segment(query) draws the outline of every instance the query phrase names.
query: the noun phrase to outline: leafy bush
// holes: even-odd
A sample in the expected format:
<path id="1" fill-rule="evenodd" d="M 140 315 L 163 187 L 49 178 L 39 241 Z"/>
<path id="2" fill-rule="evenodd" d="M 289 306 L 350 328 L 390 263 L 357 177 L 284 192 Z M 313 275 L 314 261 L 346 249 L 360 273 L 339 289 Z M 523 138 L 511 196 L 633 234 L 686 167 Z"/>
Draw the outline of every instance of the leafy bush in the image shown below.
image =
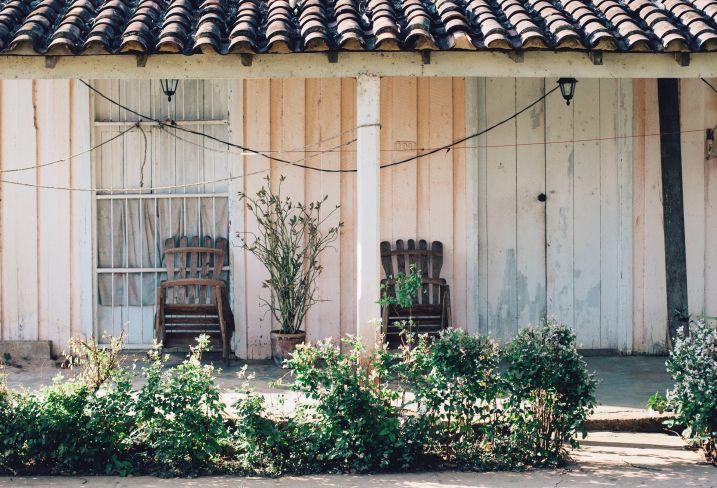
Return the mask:
<path id="1" fill-rule="evenodd" d="M 14 474 L 19 471 L 28 472 L 72 473 L 78 471 L 96 473 L 127 473 L 132 469 L 127 457 L 127 440 L 131 426 L 128 407 L 132 402 L 129 370 L 120 367 L 116 357 L 122 346 L 114 343 L 109 351 L 99 346 L 93 340 L 71 342 L 71 351 L 80 353 L 69 363 L 80 368 L 77 378 L 65 382 L 59 375 L 52 386 L 36 394 L 21 394 L 9 392 L 4 382 L 4 373 L 0 380 L 0 469 Z"/>
<path id="2" fill-rule="evenodd" d="M 567 327 L 550 320 L 541 328 L 523 328 L 508 345 L 502 355 L 507 367 L 503 377 L 508 399 L 505 407 L 510 446 L 513 452 L 522 452 L 521 457 L 532 464 L 551 464 L 560 460 L 566 444 L 577 448 L 576 433 L 581 432 L 585 436 L 584 422 L 595 406 L 594 393 L 597 381 L 588 371 L 585 362 L 577 352 L 574 332 Z"/>
<path id="3" fill-rule="evenodd" d="M 689 334 L 679 333 L 669 358 L 666 363 L 668 372 L 672 375 L 675 381 L 675 387 L 667 394 L 669 403 L 676 413 L 676 419 L 670 422 L 671 425 L 678 424 L 688 426 L 683 435 L 687 440 L 704 449 L 708 459 L 717 465 L 717 331 L 703 320 L 690 324 Z"/>
<path id="4" fill-rule="evenodd" d="M 294 424 L 291 419 L 279 419 L 271 416 L 266 407 L 264 397 L 256 392 L 249 382 L 254 376 L 246 376 L 246 366 L 239 373 L 239 378 L 245 380 L 239 391 L 240 396 L 233 406 L 236 417 L 230 432 L 236 467 L 243 473 L 275 476 L 285 472 L 302 472 L 302 462 L 294 451 L 298 451 L 292 435 Z"/>
<path id="5" fill-rule="evenodd" d="M 120 356 L 123 348 L 124 336 L 124 330 L 118 337 L 109 337 L 109 347 L 99 345 L 93 336 L 88 339 L 71 338 L 69 342 L 69 354 L 65 354 L 68 360 L 68 367 L 79 369 L 79 377 L 92 391 L 96 391 L 121 368 L 121 360 Z"/>
<path id="6" fill-rule="evenodd" d="M 301 448 L 309 459 L 313 459 L 317 470 L 327 470 L 363 472 L 401 467 L 411 463 L 411 450 L 404 441 L 399 409 L 396 405 L 398 393 L 380 382 L 389 373 L 386 352 L 367 355 L 359 340 L 349 339 L 344 341 L 350 350 L 344 355 L 329 341 L 322 341 L 315 347 L 307 345 L 300 345 L 291 358 L 285 363 L 294 376 L 293 390 L 305 394 L 312 403 L 302 405 L 298 413 L 303 444 Z"/>
<path id="7" fill-rule="evenodd" d="M 494 425 L 499 411 L 498 402 L 500 390 L 497 372 L 498 352 L 496 344 L 485 338 L 470 335 L 460 330 L 447 330 L 431 342 L 427 336 L 421 336 L 414 342 L 410 340 L 402 349 L 402 360 L 395 368 L 405 387 L 414 397 L 407 404 L 415 408 L 417 417 L 426 431 L 424 435 L 428 452 L 452 462 L 479 464 L 485 461 L 484 456 L 490 449 L 490 444 L 494 436 Z"/>
<path id="8" fill-rule="evenodd" d="M 187 360 L 174 368 L 163 369 L 166 359 L 161 356 L 157 347 L 150 352 L 150 364 L 144 371 L 146 383 L 139 392 L 136 403 L 136 427 L 133 435 L 135 443 L 142 447 L 144 460 L 151 468 L 167 474 L 196 474 L 208 469 L 217 458 L 228 436 L 222 416 L 224 405 L 220 402 L 219 393 L 214 381 L 214 368 L 210 365 L 202 365 L 200 360 L 209 343 L 209 338 L 204 335 L 199 337 Z"/>
<path id="9" fill-rule="evenodd" d="M 169 368 L 156 349 L 151 352 L 149 365 L 143 370 L 146 382 L 138 391 L 132 388 L 130 370 L 121 366 L 118 355 L 89 342 L 75 364 L 84 369 L 73 381 L 59 381 L 36 395 L 8 392 L 0 373 L 0 469 L 7 474 L 74 473 L 142 474 L 149 473 L 180 475 L 227 471 L 265 475 L 335 471 L 360 472 L 421 468 L 506 469 L 558 463 L 594 404 L 594 382 L 576 352 L 573 333 L 553 323 L 543 328 L 523 330 L 500 356 L 494 342 L 451 329 L 432 339 L 409 335 L 398 356 L 383 349 L 369 355 L 355 338 L 346 341 L 346 354 L 326 340 L 314 346 L 303 344 L 286 364 L 294 376 L 293 390 L 306 395 L 292 417 L 276 417 L 265 407 L 264 400 L 245 381 L 232 411 L 226 412 L 216 387 L 214 367 L 199 362 L 209 339 L 202 336 L 188 358 L 177 367 Z M 713 395 L 714 375 L 704 383 L 686 381 L 705 376 L 697 363 L 714 351 L 714 337 L 707 334 L 712 342 L 695 352 L 681 345 L 672 361 L 684 371 L 685 390 L 676 389 L 674 398 L 693 398 L 697 387 L 701 395 Z M 697 410 L 693 404 L 681 406 L 681 414 L 694 416 L 693 438 L 704 441 L 703 432 L 715 432 L 705 417 L 714 411 L 714 403 Z M 506 363 L 505 373 L 498 366 L 501 356 Z"/>
<path id="10" fill-rule="evenodd" d="M 381 283 L 382 296 L 378 303 L 382 306 L 397 305 L 405 308 L 409 308 L 414 304 L 414 300 L 420 291 L 422 286 L 422 271 L 417 268 L 416 264 L 409 265 L 409 274 L 399 271 L 395 277 L 389 277 L 394 282 L 389 285 L 385 283 Z"/>
<path id="11" fill-rule="evenodd" d="M 129 380 L 122 379 L 98 392 L 91 392 L 83 382 L 75 380 L 64 382 L 58 377 L 53 385 L 39 394 L 28 395 L 10 393 L 2 395 L 0 402 L 0 435 L 4 444 L 0 464 L 12 472 L 20 470 L 30 472 L 36 471 L 62 474 L 78 472 L 103 473 L 129 473 L 125 441 L 129 435 L 130 423 L 127 416 L 127 404 L 132 401 L 129 396 Z"/>

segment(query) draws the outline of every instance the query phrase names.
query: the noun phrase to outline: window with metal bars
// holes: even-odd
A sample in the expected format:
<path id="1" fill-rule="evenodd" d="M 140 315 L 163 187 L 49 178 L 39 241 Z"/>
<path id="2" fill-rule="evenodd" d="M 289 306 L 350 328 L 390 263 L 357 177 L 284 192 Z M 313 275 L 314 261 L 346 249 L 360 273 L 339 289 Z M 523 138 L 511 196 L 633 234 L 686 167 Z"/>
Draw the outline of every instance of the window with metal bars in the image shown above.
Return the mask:
<path id="1" fill-rule="evenodd" d="M 229 151 L 201 136 L 146 122 L 103 147 L 93 155 L 94 181 L 97 188 L 95 220 L 96 240 L 96 334 L 103 340 L 124 330 L 129 346 L 145 347 L 152 343 L 156 286 L 167 277 L 162 259 L 164 242 L 170 237 L 193 236 L 228 237 L 228 182 L 221 180 L 229 175 Z M 227 88 L 225 81 L 192 80 L 181 82 L 177 93 L 170 103 L 164 96 L 157 81 L 115 81 L 95 82 L 95 87 L 112 99 L 141 113 L 223 139 L 228 139 Z M 94 143 L 108 140 L 137 121 L 138 117 L 124 111 L 108 101 L 95 98 Z M 228 281 L 228 267 L 223 276 Z"/>

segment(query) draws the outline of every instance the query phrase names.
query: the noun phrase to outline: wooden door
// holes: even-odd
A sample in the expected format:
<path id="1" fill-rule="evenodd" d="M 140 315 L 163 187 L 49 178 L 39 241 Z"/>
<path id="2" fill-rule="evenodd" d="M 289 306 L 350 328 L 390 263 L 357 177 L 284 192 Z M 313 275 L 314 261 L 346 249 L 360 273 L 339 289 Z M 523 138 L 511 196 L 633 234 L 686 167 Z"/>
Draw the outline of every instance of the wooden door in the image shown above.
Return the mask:
<path id="1" fill-rule="evenodd" d="M 568 107 L 558 93 L 554 93 L 528 111 L 478 139 L 477 205 L 478 287 L 472 298 L 477 300 L 478 330 L 503 342 L 508 340 L 522 327 L 552 318 L 574 327 L 581 349 L 624 349 L 631 322 L 631 151 L 629 118 L 631 111 L 629 81 L 584 79 L 579 81 L 575 99 Z M 480 130 L 506 118 L 532 103 L 555 85 L 555 79 L 485 79 L 478 82 L 478 125 Z"/>

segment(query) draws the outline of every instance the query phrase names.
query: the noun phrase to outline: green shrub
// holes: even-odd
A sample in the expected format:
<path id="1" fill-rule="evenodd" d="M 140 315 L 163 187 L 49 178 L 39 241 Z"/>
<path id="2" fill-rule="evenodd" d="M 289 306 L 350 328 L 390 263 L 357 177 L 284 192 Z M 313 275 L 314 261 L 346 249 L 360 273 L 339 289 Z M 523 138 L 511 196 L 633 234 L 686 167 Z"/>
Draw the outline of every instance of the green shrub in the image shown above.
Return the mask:
<path id="1" fill-rule="evenodd" d="M 688 426 L 682 435 L 690 442 L 704 449 L 708 459 L 717 464 L 717 331 L 703 320 L 690 324 L 689 334 L 679 333 L 669 358 L 666 363 L 668 372 L 672 375 L 675 381 L 674 388 L 668 392 L 668 400 L 676 415 L 676 419 L 670 422 L 671 425 L 678 424 Z"/>
<path id="2" fill-rule="evenodd" d="M 138 394 L 136 404 L 136 425 L 132 440 L 142 451 L 144 461 L 150 469 L 166 474 L 196 474 L 208 470 L 216 461 L 227 438 L 227 433 L 222 416 L 224 405 L 220 402 L 219 393 L 214 381 L 214 368 L 210 365 L 202 365 L 200 361 L 202 353 L 208 346 L 209 338 L 205 335 L 199 337 L 188 358 L 175 368 L 163 369 L 165 361 L 156 347 L 150 352 L 150 364 L 144 371 L 146 382 Z"/>
<path id="3" fill-rule="evenodd" d="M 404 441 L 400 412 L 396 403 L 399 397 L 398 392 L 381 383 L 388 373 L 388 356 L 383 352 L 367 356 L 361 343 L 353 338 L 345 341 L 349 349 L 345 355 L 329 341 L 322 341 L 317 346 L 301 345 L 285 363 L 294 376 L 293 390 L 305 394 L 310 401 L 299 408 L 297 420 L 299 430 L 297 435 L 302 442 L 300 449 L 305 457 L 307 466 L 315 470 L 362 472 L 390 469 L 410 465 L 412 452 Z"/>
<path id="4" fill-rule="evenodd" d="M 520 458 L 529 463 L 538 465 L 553 464 L 561 460 L 566 444 L 577 448 L 576 434 L 586 435 L 584 423 L 596 404 L 594 393 L 597 381 L 588 371 L 585 362 L 577 352 L 574 332 L 568 327 L 550 321 L 540 328 L 527 327 L 521 330 L 504 350 L 503 358 L 506 363 L 506 370 L 503 377 L 508 396 L 505 406 L 509 448 L 514 453 L 520 453 Z"/>
<path id="5" fill-rule="evenodd" d="M 246 380 L 238 392 L 240 397 L 233 405 L 235 413 L 235 419 L 230 431 L 232 446 L 234 450 L 232 462 L 241 473 L 276 476 L 286 472 L 302 473 L 302 461 L 296 453 L 300 452 L 293 438 L 293 429 L 295 425 L 292 419 L 280 418 L 271 415 L 267 410 L 264 397 L 256 392 L 249 382 L 254 376 L 246 376 L 246 366 L 239 372 L 239 378 Z"/>
<path id="6" fill-rule="evenodd" d="M 363 472 L 418 468 L 509 469 L 560 462 L 567 444 L 575 445 L 575 439 L 593 405 L 595 383 L 576 351 L 572 331 L 552 323 L 542 328 L 522 330 L 500 356 L 494 342 L 451 329 L 434 339 L 409 335 L 398 356 L 381 349 L 369 355 L 355 338 L 346 341 L 346 354 L 329 342 L 300 346 L 286 365 L 294 377 L 292 389 L 307 396 L 291 417 L 276 417 L 265 407 L 264 398 L 245 383 L 231 413 L 225 413 L 215 382 L 215 370 L 199 361 L 209 339 L 202 336 L 186 361 L 169 369 L 155 348 L 143 373 L 147 383 L 138 391 L 132 388 L 130 371 L 120 365 L 119 356 L 89 342 L 75 358 L 83 371 L 72 381 L 61 381 L 35 395 L 8 392 L 0 373 L 0 470 L 5 474 L 58 474 L 83 473 L 184 475 L 226 471 L 264 475 L 336 471 Z M 671 401 L 713 395 L 714 376 L 710 377 L 702 369 L 705 357 L 714 353 L 715 337 L 705 332 L 708 342 L 694 351 L 681 342 L 671 361 L 673 374 L 682 374 L 683 389 L 676 388 Z M 693 438 L 705 444 L 705 433 L 715 432 L 706 415 L 714 413 L 714 404 L 687 405 L 680 402 L 680 415 L 690 415 Z M 505 371 L 498 367 L 500 357 L 505 361 Z"/>
<path id="7" fill-rule="evenodd" d="M 417 418 L 413 427 L 424 434 L 425 450 L 450 462 L 477 465 L 486 461 L 485 454 L 491 450 L 495 421 L 498 415 L 499 379 L 497 374 L 498 352 L 496 344 L 485 338 L 470 335 L 460 330 L 447 330 L 431 342 L 427 336 L 421 336 L 414 342 L 410 340 L 402 349 L 402 358 L 396 367 L 399 377 L 413 399 L 407 403 L 415 408 Z"/>
<path id="8" fill-rule="evenodd" d="M 30 402 L 31 397 L 13 392 L 3 391 L 0 395 L 0 474 L 19 474 L 23 467 L 31 467 L 28 440 L 34 437 L 36 432 L 35 421 L 35 412 Z"/>
<path id="9" fill-rule="evenodd" d="M 114 343 L 110 351 L 100 347 L 92 340 L 71 342 L 71 348 L 80 347 L 82 352 L 73 364 L 81 369 L 76 379 L 66 381 L 59 375 L 51 386 L 35 394 L 21 394 L 9 392 L 4 382 L 5 375 L 0 373 L 0 470 L 7 473 L 73 473 L 78 471 L 92 473 L 129 473 L 131 469 L 126 441 L 131 430 L 132 423 L 130 414 L 132 409 L 131 382 L 129 371 L 120 367 L 119 362 L 103 362 L 104 368 L 97 368 L 97 359 L 116 358 L 121 347 Z"/>
<path id="10" fill-rule="evenodd" d="M 82 381 L 62 381 L 58 377 L 54 385 L 34 395 L 6 393 L 0 401 L 0 435 L 3 441 L 3 451 L 0 457 L 0 465 L 12 472 L 19 473 L 47 472 L 55 474 L 66 474 L 78 472 L 101 473 L 130 473 L 126 442 L 130 429 L 127 412 L 131 404 L 129 393 L 129 381 L 122 380 L 97 392 L 91 392 Z"/>

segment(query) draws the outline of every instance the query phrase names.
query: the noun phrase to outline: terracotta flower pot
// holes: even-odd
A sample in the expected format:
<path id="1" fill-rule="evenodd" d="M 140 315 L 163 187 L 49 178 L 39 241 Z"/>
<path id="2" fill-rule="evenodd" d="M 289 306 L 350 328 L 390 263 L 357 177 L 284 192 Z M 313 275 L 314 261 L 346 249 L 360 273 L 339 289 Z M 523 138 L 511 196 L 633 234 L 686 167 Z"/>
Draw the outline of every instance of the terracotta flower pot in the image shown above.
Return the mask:
<path id="1" fill-rule="evenodd" d="M 270 337 L 273 362 L 279 366 L 281 366 L 284 360 L 290 358 L 298 344 L 304 343 L 306 334 L 303 332 L 288 334 L 283 333 L 279 330 L 272 330 Z"/>

